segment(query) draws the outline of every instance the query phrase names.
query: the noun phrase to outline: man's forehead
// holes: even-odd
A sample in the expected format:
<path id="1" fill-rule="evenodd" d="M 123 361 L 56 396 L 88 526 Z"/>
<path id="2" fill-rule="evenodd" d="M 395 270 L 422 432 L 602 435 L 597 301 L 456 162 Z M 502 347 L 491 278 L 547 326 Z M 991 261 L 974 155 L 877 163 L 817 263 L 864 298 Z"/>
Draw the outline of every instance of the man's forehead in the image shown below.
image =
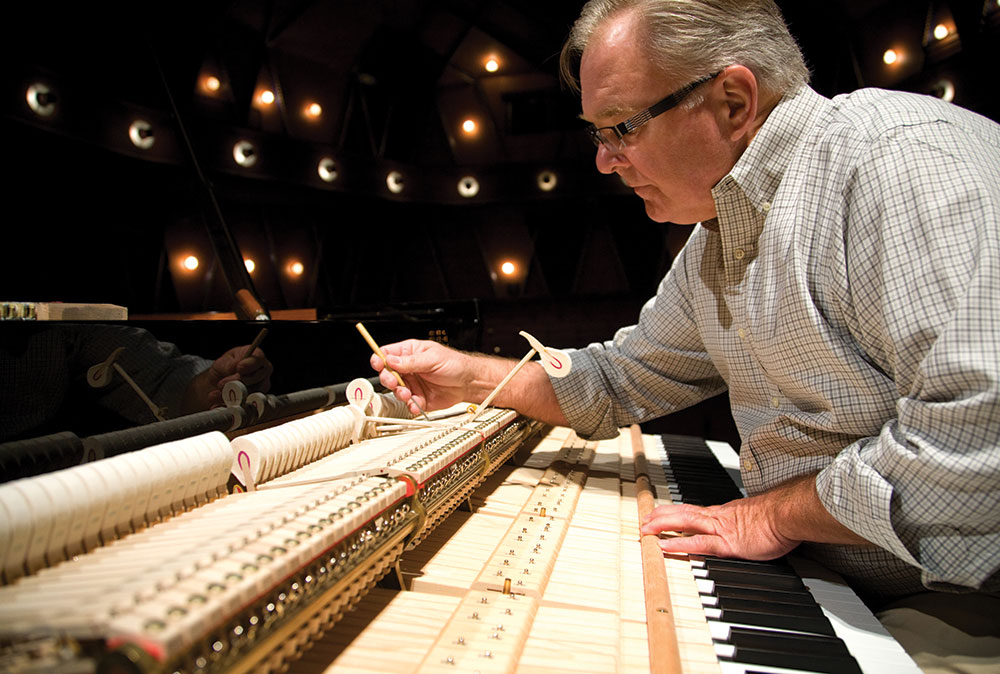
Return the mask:
<path id="1" fill-rule="evenodd" d="M 633 37 L 631 16 L 621 15 L 609 19 L 595 31 L 581 57 L 580 76 L 582 114 L 581 118 L 594 123 L 612 120 L 616 122 L 647 107 L 650 103 L 650 97 L 655 97 L 664 86 L 662 75 L 651 68 L 647 58 L 643 58 L 640 43 Z"/>

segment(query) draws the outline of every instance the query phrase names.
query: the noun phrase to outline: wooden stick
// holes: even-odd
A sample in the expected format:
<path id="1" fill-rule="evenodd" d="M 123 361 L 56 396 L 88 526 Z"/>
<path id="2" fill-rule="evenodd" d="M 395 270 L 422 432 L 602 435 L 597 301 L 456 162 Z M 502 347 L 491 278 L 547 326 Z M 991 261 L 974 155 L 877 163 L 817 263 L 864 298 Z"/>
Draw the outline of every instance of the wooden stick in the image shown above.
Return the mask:
<path id="1" fill-rule="evenodd" d="M 651 674 L 681 674 L 682 670 L 676 628 L 662 551 L 658 545 L 658 537 L 652 534 L 641 536 L 640 541 L 642 557 L 650 667 Z M 649 477 L 641 430 L 638 425 L 632 425 L 630 431 L 634 462 L 639 526 L 655 506 L 654 492 Z"/>
<path id="2" fill-rule="evenodd" d="M 386 370 L 390 372 L 396 379 L 399 386 L 406 386 L 399 373 L 389 368 L 386 357 L 380 347 L 375 341 L 362 323 L 358 321 L 356 328 L 376 355 L 383 361 Z M 416 400 L 411 397 L 411 401 L 415 404 L 421 414 L 426 420 L 431 421 L 426 413 Z"/>
<path id="3" fill-rule="evenodd" d="M 249 358 L 260 345 L 268 332 L 267 328 L 262 328 L 253 341 L 248 347 L 244 353 L 241 359 L 242 360 Z"/>
<path id="4" fill-rule="evenodd" d="M 469 421 L 474 421 L 491 402 L 496 396 L 517 373 L 521 369 L 534 357 L 536 351 L 533 347 L 512 370 L 508 373 L 488 396 L 484 400 L 477 408 L 475 414 L 471 417 Z"/>

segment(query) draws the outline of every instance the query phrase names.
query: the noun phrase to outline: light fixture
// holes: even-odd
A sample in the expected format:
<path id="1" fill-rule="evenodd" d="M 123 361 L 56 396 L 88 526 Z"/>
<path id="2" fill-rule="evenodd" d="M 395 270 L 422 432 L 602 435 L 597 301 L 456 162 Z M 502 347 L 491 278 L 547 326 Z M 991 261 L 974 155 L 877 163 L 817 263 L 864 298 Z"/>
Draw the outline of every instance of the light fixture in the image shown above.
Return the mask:
<path id="1" fill-rule="evenodd" d="M 188 271 L 193 271 L 197 269 L 199 265 L 199 260 L 196 256 L 192 255 L 188 255 L 182 259 L 181 263 L 183 268 Z"/>
<path id="2" fill-rule="evenodd" d="M 44 83 L 37 82 L 30 85 L 26 91 L 26 100 L 29 107 L 34 113 L 42 117 L 50 117 L 55 113 L 56 107 L 56 97 L 50 88 Z"/>
<path id="3" fill-rule="evenodd" d="M 338 178 L 338 168 L 336 163 L 332 158 L 324 157 L 319 162 L 317 168 L 317 172 L 319 176 L 323 181 L 328 183 L 333 182 Z"/>
<path id="4" fill-rule="evenodd" d="M 205 75 L 201 81 L 201 87 L 204 92 L 211 94 L 219 91 L 221 87 L 221 81 L 215 75 Z"/>
<path id="5" fill-rule="evenodd" d="M 899 55 L 896 50 L 892 49 L 887 49 L 883 55 L 883 62 L 888 65 L 892 65 L 896 63 L 899 59 Z"/>
<path id="6" fill-rule="evenodd" d="M 404 179 L 402 174 L 398 171 L 393 170 L 386 176 L 386 183 L 389 191 L 395 194 L 400 194 L 404 188 Z"/>
<path id="7" fill-rule="evenodd" d="M 953 102 L 955 95 L 955 88 L 953 82 L 947 79 L 941 79 L 934 84 L 930 91 L 931 95 L 937 97 L 946 102 Z"/>
<path id="8" fill-rule="evenodd" d="M 263 105 L 267 106 L 272 104 L 275 100 L 275 95 L 273 91 L 267 89 L 263 89 L 260 93 L 258 97 L 258 101 Z"/>
<path id="9" fill-rule="evenodd" d="M 255 269 L 255 263 L 253 259 L 247 258 L 243 260 L 248 273 L 253 273 Z"/>
<path id="10" fill-rule="evenodd" d="M 937 24 L 933 31 L 934 38 L 938 40 L 943 40 L 948 36 L 950 32 L 947 26 L 943 24 Z"/>
<path id="11" fill-rule="evenodd" d="M 516 266 L 513 262 L 508 260 L 503 262 L 500 267 L 502 273 L 507 276 L 512 276 L 516 271 Z"/>
<path id="12" fill-rule="evenodd" d="M 557 184 L 557 177 L 554 172 L 546 170 L 538 174 L 537 179 L 537 184 L 540 190 L 547 192 L 553 191 Z"/>
<path id="13" fill-rule="evenodd" d="M 471 135 L 475 133 L 477 129 L 477 123 L 472 119 L 465 119 L 462 124 L 462 129 L 466 134 Z"/>
<path id="14" fill-rule="evenodd" d="M 304 272 L 304 264 L 297 260 L 292 260 L 286 267 L 289 275 L 296 277 L 301 276 Z"/>
<path id="15" fill-rule="evenodd" d="M 245 168 L 253 167 L 257 160 L 257 150 L 254 144 L 246 140 L 240 140 L 233 146 L 233 156 L 236 163 Z"/>
<path id="16" fill-rule="evenodd" d="M 480 187 L 478 180 L 472 176 L 463 176 L 458 183 L 458 192 L 462 197 L 471 198 L 478 194 Z"/>
<path id="17" fill-rule="evenodd" d="M 128 131 L 129 138 L 135 147 L 145 150 L 151 148 L 155 142 L 155 138 L 151 124 L 142 119 L 137 119 L 130 124 Z"/>
<path id="18" fill-rule="evenodd" d="M 315 102 L 311 102 L 305 107 L 305 112 L 308 117 L 316 118 L 320 117 L 322 113 L 322 109 L 321 105 Z"/>
<path id="19" fill-rule="evenodd" d="M 499 62 L 495 57 L 491 57 L 485 62 L 484 67 L 486 71 L 492 73 L 497 72 L 499 68 Z"/>

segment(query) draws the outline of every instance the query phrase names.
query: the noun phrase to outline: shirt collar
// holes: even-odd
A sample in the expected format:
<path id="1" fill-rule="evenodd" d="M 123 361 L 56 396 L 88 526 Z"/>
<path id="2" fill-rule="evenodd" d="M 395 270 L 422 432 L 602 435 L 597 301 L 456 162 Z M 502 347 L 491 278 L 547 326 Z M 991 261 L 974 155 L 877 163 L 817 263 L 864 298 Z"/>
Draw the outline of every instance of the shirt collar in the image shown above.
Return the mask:
<path id="1" fill-rule="evenodd" d="M 728 175 L 743 192 L 752 205 L 759 210 L 766 211 L 773 199 L 780 183 L 797 150 L 799 143 L 815 125 L 817 119 L 830 104 L 829 100 L 814 91 L 804 84 L 794 92 L 783 97 L 775 107 L 754 138 Z"/>
<path id="2" fill-rule="evenodd" d="M 779 186 L 801 140 L 810 132 L 828 100 L 804 85 L 795 92 L 784 97 L 771 113 L 731 171 L 712 190 L 719 226 L 717 230 L 721 247 L 721 259 L 727 285 L 734 286 L 741 282 L 748 267 L 758 255 L 758 241 Z"/>

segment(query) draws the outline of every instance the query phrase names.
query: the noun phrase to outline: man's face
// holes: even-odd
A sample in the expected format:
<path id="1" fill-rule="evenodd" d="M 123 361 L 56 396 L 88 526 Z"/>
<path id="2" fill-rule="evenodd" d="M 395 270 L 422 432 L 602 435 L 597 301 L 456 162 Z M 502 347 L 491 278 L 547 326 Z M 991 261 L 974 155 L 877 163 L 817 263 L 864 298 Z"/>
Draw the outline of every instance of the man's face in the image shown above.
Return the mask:
<path id="1" fill-rule="evenodd" d="M 617 173 L 645 203 L 646 212 L 653 221 L 693 224 L 716 216 L 710 190 L 734 165 L 732 144 L 723 137 L 717 117 L 721 110 L 713 94 L 718 80 L 712 80 L 696 89 L 690 96 L 702 95 L 707 99 L 690 109 L 684 103 L 656 117 L 633 133 L 625 136 L 625 148 L 613 152 L 603 145 L 597 148 L 596 166 L 603 173 Z M 630 14 L 624 14 L 611 19 L 595 33 L 582 57 L 580 75 L 583 118 L 599 127 L 617 124 L 650 106 L 688 82 L 670 80 L 652 66 L 632 34 Z"/>

